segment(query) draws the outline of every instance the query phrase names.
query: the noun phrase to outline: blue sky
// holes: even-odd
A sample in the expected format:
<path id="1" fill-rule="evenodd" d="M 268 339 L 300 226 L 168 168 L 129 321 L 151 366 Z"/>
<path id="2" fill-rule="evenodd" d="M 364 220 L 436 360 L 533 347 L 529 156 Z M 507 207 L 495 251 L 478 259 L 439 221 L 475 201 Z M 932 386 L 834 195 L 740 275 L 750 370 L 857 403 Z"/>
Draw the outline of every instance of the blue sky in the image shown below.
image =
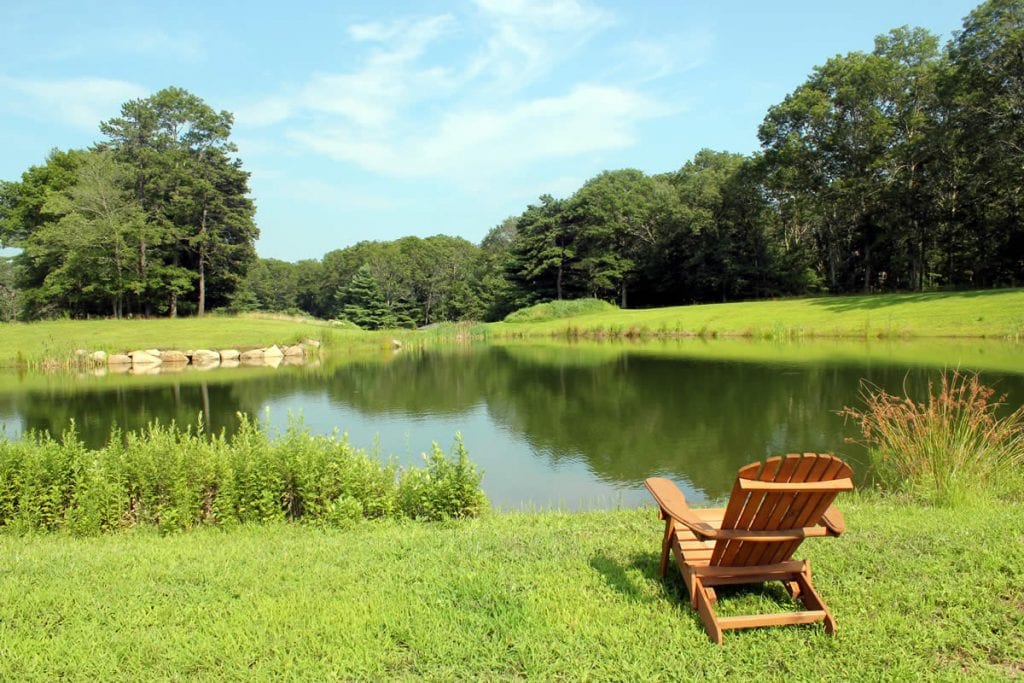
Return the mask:
<path id="1" fill-rule="evenodd" d="M 756 130 L 768 108 L 801 84 L 814 67 L 835 54 L 871 49 L 874 36 L 901 25 L 923 26 L 947 40 L 976 2 L 950 0 L 707 0 L 703 1 L 469 0 L 450 2 L 61 2 L 5 0 L 0 6 L 0 179 L 15 181 L 28 166 L 41 163 L 51 148 L 85 147 L 101 139 L 98 123 L 117 114 L 121 103 L 174 84 L 235 115 L 233 137 L 250 178 L 261 233 L 259 255 L 296 261 L 364 240 L 452 233 L 478 243 L 489 229 L 545 193 L 565 197 L 602 170 L 632 167 L 653 174 L 677 169 L 703 147 L 746 153 L 758 149 Z"/>

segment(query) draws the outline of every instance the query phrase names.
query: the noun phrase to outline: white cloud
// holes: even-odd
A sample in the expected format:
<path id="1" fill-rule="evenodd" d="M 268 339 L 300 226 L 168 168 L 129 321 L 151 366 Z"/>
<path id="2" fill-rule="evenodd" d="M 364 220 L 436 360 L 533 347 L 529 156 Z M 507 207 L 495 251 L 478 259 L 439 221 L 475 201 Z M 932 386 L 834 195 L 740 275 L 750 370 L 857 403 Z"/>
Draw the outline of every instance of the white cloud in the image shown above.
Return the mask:
<path id="1" fill-rule="evenodd" d="M 694 49 L 673 52 L 669 44 L 652 40 L 601 47 L 597 64 L 580 58 L 583 48 L 593 48 L 594 37 L 614 24 L 615 16 L 575 0 L 475 0 L 476 13 L 457 18 L 450 15 L 351 25 L 347 35 L 364 51 L 358 67 L 342 72 L 313 74 L 306 82 L 293 87 L 289 97 L 279 95 L 239 111 L 238 122 L 255 126 L 288 123 L 286 137 L 302 148 L 390 177 L 411 178 L 436 177 L 470 186 L 535 162 L 564 159 L 628 147 L 634 142 L 640 121 L 680 111 L 638 89 L 657 70 L 678 69 L 680 59 L 703 58 L 706 41 L 693 39 Z M 628 58 L 631 68 L 616 72 L 619 84 L 609 79 L 608 64 Z M 551 73 L 565 63 L 578 81 L 557 82 Z"/>
<path id="2" fill-rule="evenodd" d="M 467 180 L 496 174 L 521 164 L 625 147 L 632 143 L 637 121 L 664 113 L 658 104 L 639 93 L 627 89 L 604 86 L 582 85 L 563 96 L 535 99 L 508 108 L 466 109 L 446 114 L 431 131 L 417 130 L 400 137 L 392 135 L 372 136 L 351 127 L 339 126 L 291 131 L 290 137 L 310 149 L 382 174 L 400 177 L 452 176 Z"/>
<path id="3" fill-rule="evenodd" d="M 468 74 L 489 76 L 504 90 L 523 88 L 545 75 L 567 55 L 571 54 L 600 30 L 607 28 L 614 22 L 611 15 L 598 8 L 585 6 L 575 0 L 556 0 L 549 2 L 534 0 L 476 0 L 476 5 L 490 31 L 490 36 L 481 52 L 475 57 L 468 70 Z"/>
<path id="4" fill-rule="evenodd" d="M 273 125 L 301 113 L 339 117 L 361 127 L 378 128 L 392 124 L 401 111 L 424 98 L 450 92 L 455 85 L 448 69 L 434 66 L 422 66 L 418 63 L 428 48 L 453 28 L 454 20 L 449 14 L 414 21 L 402 20 L 387 24 L 365 24 L 349 27 L 349 33 L 358 41 L 380 43 L 369 55 L 360 68 L 349 72 L 315 74 L 288 97 L 276 96 L 239 109 L 239 121 L 252 126 Z"/>
<path id="5" fill-rule="evenodd" d="M 148 91 L 140 85 L 124 81 L 98 78 L 84 78 L 57 80 L 40 80 L 0 77 L 0 92 L 6 91 L 4 98 L 8 100 L 8 104 L 33 112 L 45 112 L 48 116 L 81 128 L 95 129 L 102 120 L 115 116 L 119 113 L 121 104 L 131 99 L 145 97 Z"/>

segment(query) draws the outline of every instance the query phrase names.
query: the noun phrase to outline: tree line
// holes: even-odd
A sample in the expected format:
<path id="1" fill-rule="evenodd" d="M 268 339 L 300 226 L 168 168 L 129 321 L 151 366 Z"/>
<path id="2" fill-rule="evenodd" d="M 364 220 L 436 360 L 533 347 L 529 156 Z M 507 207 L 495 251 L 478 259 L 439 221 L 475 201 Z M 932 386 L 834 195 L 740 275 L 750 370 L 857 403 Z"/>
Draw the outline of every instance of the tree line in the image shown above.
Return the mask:
<path id="1" fill-rule="evenodd" d="M 30 167 L 18 182 L 0 183 L 0 246 L 14 246 L 21 251 L 0 268 L 0 313 L 12 311 L 3 308 L 4 292 L 16 287 L 18 294 L 18 316 L 29 319 L 66 315 L 75 316 L 177 315 L 180 311 L 203 315 L 206 309 L 228 304 L 256 256 L 254 245 L 258 232 L 254 222 L 254 203 L 249 196 L 248 177 L 229 139 L 233 118 L 229 112 L 216 112 L 196 96 L 179 88 L 166 88 L 149 97 L 124 103 L 120 115 L 99 125 L 106 139 L 87 150 L 52 151 L 43 165 Z"/>
<path id="2" fill-rule="evenodd" d="M 923 29 L 902 27 L 877 37 L 872 51 L 833 56 L 767 113 L 758 131 L 762 150 L 750 156 L 704 149 L 675 172 L 650 175 L 634 169 L 604 171 L 564 199 L 547 195 L 491 229 L 479 245 L 449 236 L 365 242 L 297 263 L 254 258 L 250 203 L 245 204 L 245 175 L 238 164 L 225 162 L 230 114 L 209 120 L 208 127 L 224 136 L 170 144 L 185 165 L 166 164 L 149 143 L 136 142 L 128 113 L 102 127 L 110 140 L 89 152 L 59 153 L 0 190 L 0 219 L 5 241 L 23 249 L 14 264 L 0 265 L 0 316 L 7 291 L 19 290 L 23 318 L 53 313 L 44 304 L 77 314 L 88 291 L 75 286 L 69 249 L 91 259 L 88 240 L 60 244 L 65 227 L 91 224 L 71 210 L 95 194 L 104 163 L 123 174 L 110 183 L 125 192 L 135 212 L 106 218 L 108 224 L 149 226 L 149 238 L 131 232 L 134 259 L 103 293 L 121 287 L 134 310 L 174 313 L 176 297 L 189 300 L 189 310 L 202 311 L 204 280 L 212 306 L 304 312 L 324 318 L 344 318 L 368 328 L 463 319 L 495 320 L 520 307 L 555 298 L 599 297 L 630 307 L 725 301 L 792 295 L 1019 286 L 1024 276 L 1024 0 L 989 0 L 973 10 L 947 44 Z M 159 263 L 143 279 L 136 255 L 148 238 Z M 45 199 L 57 185 L 64 199 Z M 107 267 L 118 261 L 107 250 Z"/>

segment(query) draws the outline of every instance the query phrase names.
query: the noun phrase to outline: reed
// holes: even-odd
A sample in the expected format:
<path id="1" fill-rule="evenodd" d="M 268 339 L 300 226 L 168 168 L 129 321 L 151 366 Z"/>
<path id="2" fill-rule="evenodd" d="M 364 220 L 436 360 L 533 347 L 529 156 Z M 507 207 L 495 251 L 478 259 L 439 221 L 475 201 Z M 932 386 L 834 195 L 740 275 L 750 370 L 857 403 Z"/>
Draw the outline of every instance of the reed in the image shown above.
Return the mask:
<path id="1" fill-rule="evenodd" d="M 908 494 L 916 500 L 957 506 L 973 497 L 1021 497 L 1024 493 L 1024 480 L 1019 472 L 1024 460 L 1024 406 L 1006 414 L 1004 396 L 997 397 L 994 389 L 982 383 L 978 375 L 953 371 L 944 373 L 938 382 L 929 382 L 927 399 L 919 401 L 907 395 L 897 396 L 866 384 L 862 391 L 863 409 L 845 407 L 841 414 L 856 421 L 872 459 L 879 483 L 883 488 Z"/>

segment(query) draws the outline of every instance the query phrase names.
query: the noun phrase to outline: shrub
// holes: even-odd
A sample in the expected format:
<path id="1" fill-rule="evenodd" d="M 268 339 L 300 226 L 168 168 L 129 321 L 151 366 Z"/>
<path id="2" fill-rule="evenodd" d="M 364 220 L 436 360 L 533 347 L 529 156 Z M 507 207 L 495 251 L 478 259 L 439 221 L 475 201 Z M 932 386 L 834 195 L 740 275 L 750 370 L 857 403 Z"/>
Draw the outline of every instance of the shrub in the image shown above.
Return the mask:
<path id="1" fill-rule="evenodd" d="M 943 504 L 958 504 L 976 496 L 997 497 L 1020 496 L 1024 487 L 1019 468 L 1024 464 L 1024 407 L 1002 416 L 1006 396 L 994 400 L 995 390 L 981 383 L 977 374 L 955 372 L 943 374 L 939 385 L 929 381 L 927 401 L 919 402 L 908 396 L 895 396 L 875 387 L 864 386 L 861 396 L 865 406 L 863 410 L 846 407 L 840 414 L 857 421 L 880 484 L 883 488 L 906 493 L 916 499 Z"/>
<path id="2" fill-rule="evenodd" d="M 538 304 L 510 313 L 503 321 L 512 323 L 539 322 L 567 318 L 583 315 L 601 313 L 606 313 L 618 310 L 614 305 L 602 300 L 590 298 L 572 300 L 559 300 Z"/>
<path id="3" fill-rule="evenodd" d="M 230 442 L 223 434 L 207 435 L 201 423 L 195 429 L 154 423 L 139 432 L 113 433 L 107 445 L 95 451 L 84 447 L 73 426 L 57 440 L 46 434 L 29 433 L 19 441 L 0 440 L 0 527 L 46 530 L 65 529 L 78 535 L 143 525 L 155 526 L 164 531 L 248 522 L 295 521 L 342 525 L 361 518 L 376 518 L 401 514 L 424 519 L 474 516 L 484 510 L 486 501 L 479 487 L 481 476 L 469 460 L 460 438 L 451 461 L 436 446 L 424 469 L 408 468 L 399 475 L 396 467 L 351 446 L 344 436 L 312 436 L 300 421 L 291 420 L 286 433 L 270 437 L 254 419 L 239 414 L 239 429 Z"/>
<path id="4" fill-rule="evenodd" d="M 435 442 L 430 456 L 424 454 L 425 467 L 403 470 L 399 479 L 398 490 L 398 505 L 403 514 L 411 518 L 433 520 L 453 518 L 473 517 L 479 515 L 487 506 L 486 498 L 479 487 L 482 475 L 470 461 L 460 435 L 456 435 L 456 448 L 450 460 Z"/>

